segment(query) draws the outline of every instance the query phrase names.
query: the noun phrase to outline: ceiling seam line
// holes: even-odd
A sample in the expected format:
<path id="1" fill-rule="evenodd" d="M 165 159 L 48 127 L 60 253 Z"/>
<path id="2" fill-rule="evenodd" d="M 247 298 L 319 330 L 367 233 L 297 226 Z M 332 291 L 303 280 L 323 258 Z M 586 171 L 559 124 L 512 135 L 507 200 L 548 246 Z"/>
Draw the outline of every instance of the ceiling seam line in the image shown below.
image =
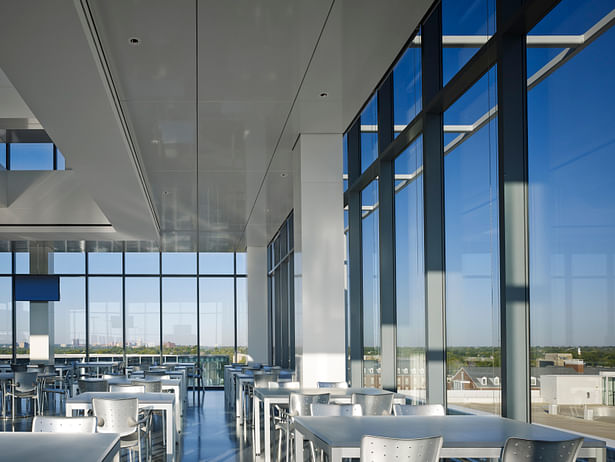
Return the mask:
<path id="1" fill-rule="evenodd" d="M 326 16 L 309 59 L 304 73 L 302 77 L 288 113 L 277 141 L 272 154 L 270 157 L 258 190 L 246 221 L 242 234 L 245 236 L 248 224 L 254 211 L 256 204 L 261 193 L 268 173 L 283 136 L 300 93 L 304 82 L 306 78 L 320 42 L 336 0 L 332 0 Z M 246 240 L 246 247 L 247 245 L 247 238 Z"/>

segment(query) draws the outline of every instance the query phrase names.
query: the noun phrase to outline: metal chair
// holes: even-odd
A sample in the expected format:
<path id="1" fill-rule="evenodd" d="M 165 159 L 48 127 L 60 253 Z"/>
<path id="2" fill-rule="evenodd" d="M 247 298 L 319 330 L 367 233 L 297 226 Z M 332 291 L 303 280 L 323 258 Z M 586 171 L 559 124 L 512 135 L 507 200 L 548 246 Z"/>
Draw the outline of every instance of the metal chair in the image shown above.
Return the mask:
<path id="1" fill-rule="evenodd" d="M 94 392 L 104 392 L 108 391 L 109 387 L 108 381 L 103 379 L 78 379 L 78 385 L 79 393 Z"/>
<path id="2" fill-rule="evenodd" d="M 363 416 L 362 407 L 358 404 L 332 404 L 313 403 L 311 406 L 311 416 Z"/>
<path id="3" fill-rule="evenodd" d="M 66 398 L 70 395 L 68 374 L 66 378 L 58 374 L 54 365 L 46 365 L 43 370 L 44 377 L 41 378 L 41 416 L 43 413 L 47 402 L 51 402 L 50 397 L 54 397 L 56 395 L 60 395 L 60 409 L 62 410 L 65 404 Z M 54 399 L 54 411 L 55 409 L 55 397 Z"/>
<path id="4" fill-rule="evenodd" d="M 369 436 L 364 436 L 361 441 L 360 458 L 361 462 L 398 462 L 398 460 L 428 462 L 438 462 L 443 440 L 442 436 L 437 436 L 425 438 L 409 439 L 399 439 L 383 437 Z"/>
<path id="5" fill-rule="evenodd" d="M 446 415 L 445 411 L 443 406 L 439 404 L 427 405 L 401 405 L 395 404 L 393 407 L 393 412 L 395 416 L 410 416 L 414 415 L 419 416 L 442 416 Z"/>
<path id="6" fill-rule="evenodd" d="M 116 433 L 120 435 L 120 448 L 129 450 L 130 461 L 133 461 L 132 455 L 134 451 L 138 452 L 139 456 L 138 460 L 141 461 L 141 433 L 146 423 L 147 417 L 139 415 L 138 402 L 138 398 L 108 399 L 93 398 L 92 402 L 92 406 L 94 414 L 98 419 L 98 426 L 97 428 L 99 433 Z"/>
<path id="7" fill-rule="evenodd" d="M 114 384 L 110 384 L 109 389 L 110 392 L 129 393 L 145 393 L 145 385 Z"/>
<path id="8" fill-rule="evenodd" d="M 317 381 L 317 387 L 320 388 L 348 388 L 348 386 L 347 382 L 323 382 L 319 381 L 318 383 Z"/>
<path id="9" fill-rule="evenodd" d="M 155 392 L 157 393 L 162 392 L 162 385 L 160 380 L 148 380 L 136 379 L 132 379 L 130 384 L 137 385 L 142 385 L 145 392 Z"/>
<path id="10" fill-rule="evenodd" d="M 581 448 L 584 439 L 580 438 L 562 441 L 550 441 L 530 440 L 518 438 L 509 438 L 506 442 L 501 455 L 501 462 L 518 462 L 547 461 L 570 462 L 575 461 Z"/>
<path id="11" fill-rule="evenodd" d="M 29 399 L 35 402 L 33 415 L 37 415 L 39 412 L 40 404 L 39 397 L 38 374 L 37 372 L 14 372 L 14 379 L 11 385 L 10 391 L 7 392 L 7 396 L 11 396 L 12 400 L 12 418 L 15 419 L 15 399 Z"/>
<path id="12" fill-rule="evenodd" d="M 359 393 L 353 393 L 351 400 L 352 404 L 360 404 L 363 411 L 363 415 L 368 416 L 391 415 L 394 394 L 392 393 L 369 394 Z"/>
<path id="13" fill-rule="evenodd" d="M 278 421 L 274 428 L 279 431 L 278 442 L 278 462 L 281 458 L 282 439 L 284 435 L 286 439 L 286 461 L 289 461 L 290 447 L 293 434 L 292 429 L 293 418 L 297 416 L 311 416 L 311 405 L 316 403 L 327 404 L 330 398 L 330 393 L 308 394 L 291 392 L 289 398 L 289 408 L 287 412 L 281 408 L 277 408 L 279 415 L 273 419 Z M 312 445 L 311 447 L 313 460 L 315 460 L 315 456 Z"/>
<path id="14" fill-rule="evenodd" d="M 93 416 L 81 417 L 65 417 L 35 416 L 32 425 L 32 432 L 46 432 L 69 433 L 95 433 L 97 425 L 97 418 Z"/>

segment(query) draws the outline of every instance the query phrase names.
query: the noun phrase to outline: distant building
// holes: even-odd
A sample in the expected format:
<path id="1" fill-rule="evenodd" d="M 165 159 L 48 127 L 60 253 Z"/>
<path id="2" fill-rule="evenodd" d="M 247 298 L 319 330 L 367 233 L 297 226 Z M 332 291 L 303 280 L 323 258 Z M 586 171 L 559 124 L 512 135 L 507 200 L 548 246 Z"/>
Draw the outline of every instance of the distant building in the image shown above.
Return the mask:
<path id="1" fill-rule="evenodd" d="M 501 385 L 500 382 L 499 368 L 487 367 L 461 367 L 455 374 L 447 378 L 447 389 L 452 390 L 490 390 L 499 389 Z"/>

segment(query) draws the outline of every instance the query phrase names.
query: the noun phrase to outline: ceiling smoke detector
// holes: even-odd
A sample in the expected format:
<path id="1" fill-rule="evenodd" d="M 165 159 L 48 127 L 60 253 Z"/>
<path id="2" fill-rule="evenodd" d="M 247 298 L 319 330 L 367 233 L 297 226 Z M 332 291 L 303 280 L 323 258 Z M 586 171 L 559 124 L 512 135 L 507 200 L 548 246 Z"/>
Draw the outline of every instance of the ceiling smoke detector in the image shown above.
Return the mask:
<path id="1" fill-rule="evenodd" d="M 129 44 L 133 46 L 137 46 L 141 44 L 141 39 L 137 37 L 131 37 L 129 40 Z"/>

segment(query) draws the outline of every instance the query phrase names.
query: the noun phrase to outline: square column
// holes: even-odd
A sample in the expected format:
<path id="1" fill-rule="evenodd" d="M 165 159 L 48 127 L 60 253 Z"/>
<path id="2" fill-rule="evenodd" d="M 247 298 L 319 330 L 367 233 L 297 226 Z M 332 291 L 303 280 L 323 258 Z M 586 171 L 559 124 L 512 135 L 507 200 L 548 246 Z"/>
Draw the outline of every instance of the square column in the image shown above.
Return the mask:
<path id="1" fill-rule="evenodd" d="M 30 362 L 38 364 L 54 364 L 54 314 L 52 302 L 30 302 Z M 49 243 L 41 242 L 34 242 L 30 244 L 30 274 L 49 274 L 49 270 L 53 268 L 53 257 L 48 255 L 54 251 L 52 247 Z"/>
<path id="2" fill-rule="evenodd" d="M 247 290 L 248 312 L 248 353 L 251 359 L 264 364 L 269 363 L 269 353 L 270 349 L 269 340 L 268 318 L 267 267 L 267 247 L 247 246 Z"/>
<path id="3" fill-rule="evenodd" d="M 314 387 L 318 381 L 342 381 L 346 380 L 345 345 L 344 263 L 343 204 L 342 175 L 342 136 L 335 134 L 310 134 L 301 136 L 292 154 L 295 165 L 294 192 L 294 257 L 295 345 L 297 377 L 304 387 Z"/>

